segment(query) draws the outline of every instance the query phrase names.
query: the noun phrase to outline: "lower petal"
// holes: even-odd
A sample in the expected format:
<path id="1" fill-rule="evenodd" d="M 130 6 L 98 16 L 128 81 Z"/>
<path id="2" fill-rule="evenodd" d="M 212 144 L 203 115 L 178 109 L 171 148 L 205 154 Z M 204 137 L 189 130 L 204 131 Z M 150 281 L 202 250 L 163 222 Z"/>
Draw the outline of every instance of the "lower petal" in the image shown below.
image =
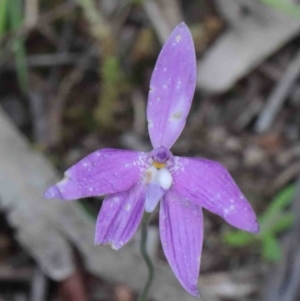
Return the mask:
<path id="1" fill-rule="evenodd" d="M 202 248 L 203 234 L 203 217 L 201 207 L 180 196 L 174 189 L 170 189 L 166 194 L 161 202 L 160 213 L 160 232 L 163 250 L 170 265 L 174 273 L 181 284 L 189 293 L 195 296 L 199 296 L 197 285 L 200 267 L 200 260 Z"/>
<path id="2" fill-rule="evenodd" d="M 145 200 L 145 186 L 141 184 L 138 184 L 126 192 L 113 194 L 105 198 L 96 222 L 95 244 L 111 244 L 112 248 L 117 250 L 129 241 L 136 231 L 143 215 Z"/>

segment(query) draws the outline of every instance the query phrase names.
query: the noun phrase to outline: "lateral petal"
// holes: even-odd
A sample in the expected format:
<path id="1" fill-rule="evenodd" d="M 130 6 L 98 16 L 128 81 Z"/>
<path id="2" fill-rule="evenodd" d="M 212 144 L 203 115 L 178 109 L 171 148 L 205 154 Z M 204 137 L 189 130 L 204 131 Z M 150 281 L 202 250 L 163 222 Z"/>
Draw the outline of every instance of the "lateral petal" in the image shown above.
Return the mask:
<path id="1" fill-rule="evenodd" d="M 179 192 L 181 194 L 202 207 L 222 217 L 230 224 L 240 229 L 254 233 L 259 232 L 259 225 L 254 211 L 251 206 L 230 175 L 226 168 L 217 162 L 205 159 L 185 158 L 175 157 L 175 168 L 173 172 L 173 179 L 174 185 Z"/>
<path id="2" fill-rule="evenodd" d="M 66 200 L 76 199 L 85 197 L 96 196 L 115 193 L 127 190 L 137 183 L 146 165 L 147 153 L 126 150 L 110 149 L 103 149 L 94 152 L 80 161 L 65 172 L 65 177 L 63 180 L 52 186 L 45 192 L 44 197 L 49 198 L 58 198 Z"/>
<path id="3" fill-rule="evenodd" d="M 195 89 L 196 79 L 196 60 L 193 40 L 189 30 L 185 23 L 180 23 L 173 31 L 161 50 L 153 72 L 150 84 L 150 89 L 148 99 L 147 112 L 148 128 L 151 141 L 154 148 L 164 146 L 169 149 L 177 139 L 181 133 L 185 125 L 187 116 L 189 112 Z"/>
<path id="4" fill-rule="evenodd" d="M 161 202 L 160 209 L 160 217 L 159 221 L 162 246 L 167 259 L 174 273 L 181 284 L 189 293 L 195 296 L 199 296 L 197 285 L 200 267 L 200 262 L 203 238 L 203 217 L 201 207 L 178 194 L 175 189 L 170 189 Z"/>
<path id="5" fill-rule="evenodd" d="M 141 182 L 126 192 L 117 193 L 106 197 L 103 203 L 96 223 L 95 244 L 111 244 L 112 248 L 117 250 L 118 249 L 128 242 L 136 231 L 143 215 L 145 200 L 145 187 Z"/>

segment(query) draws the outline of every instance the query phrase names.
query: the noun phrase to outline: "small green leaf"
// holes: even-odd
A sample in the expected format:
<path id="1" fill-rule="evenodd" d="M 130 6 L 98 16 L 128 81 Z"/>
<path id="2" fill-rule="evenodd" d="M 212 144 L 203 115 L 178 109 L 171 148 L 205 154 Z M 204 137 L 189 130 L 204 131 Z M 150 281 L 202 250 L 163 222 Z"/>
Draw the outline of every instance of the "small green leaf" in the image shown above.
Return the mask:
<path id="1" fill-rule="evenodd" d="M 277 221 L 273 227 L 272 230 L 273 233 L 279 233 L 284 231 L 290 228 L 293 224 L 295 220 L 295 215 L 292 213 L 287 212 L 287 213 L 282 214 L 282 215 L 278 221 L 277 219 Z"/>
<path id="2" fill-rule="evenodd" d="M 280 260 L 281 256 L 281 252 L 279 243 L 273 235 L 266 235 L 263 240 L 262 243 L 262 254 L 265 259 L 272 262 L 277 262 Z"/>
<path id="3" fill-rule="evenodd" d="M 229 231 L 231 232 L 226 232 L 224 235 L 224 241 L 228 244 L 232 246 L 239 247 L 246 246 L 252 243 L 254 239 L 255 239 L 253 235 L 247 232 L 241 231 Z"/>
<path id="4" fill-rule="evenodd" d="M 225 233 L 223 237 L 225 242 L 230 245 L 236 247 L 241 247 L 246 246 L 255 242 L 258 242 L 261 248 L 261 253 L 264 258 L 269 261 L 275 262 L 279 260 L 281 255 L 279 243 L 276 239 L 276 234 L 277 234 L 291 227 L 294 221 L 294 214 L 286 210 L 288 205 L 290 205 L 292 199 L 295 193 L 295 185 L 293 184 L 286 187 L 275 196 L 266 210 L 258 219 L 261 229 L 260 233 L 257 235 L 241 231 L 232 231 Z"/>

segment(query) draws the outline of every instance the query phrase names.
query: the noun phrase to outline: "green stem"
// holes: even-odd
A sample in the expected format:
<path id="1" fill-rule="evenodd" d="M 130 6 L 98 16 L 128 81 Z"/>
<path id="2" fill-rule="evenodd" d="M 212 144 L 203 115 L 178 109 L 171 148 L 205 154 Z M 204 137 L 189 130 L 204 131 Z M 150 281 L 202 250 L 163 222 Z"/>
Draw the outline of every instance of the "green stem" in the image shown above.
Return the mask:
<path id="1" fill-rule="evenodd" d="M 148 278 L 143 290 L 140 296 L 139 297 L 138 301 L 146 301 L 149 290 L 154 278 L 154 267 L 151 259 L 147 251 L 147 245 L 148 227 L 148 223 L 150 218 L 150 214 L 146 213 L 145 214 L 142 221 L 141 230 L 141 236 L 140 251 L 143 258 L 147 266 L 148 270 Z"/>

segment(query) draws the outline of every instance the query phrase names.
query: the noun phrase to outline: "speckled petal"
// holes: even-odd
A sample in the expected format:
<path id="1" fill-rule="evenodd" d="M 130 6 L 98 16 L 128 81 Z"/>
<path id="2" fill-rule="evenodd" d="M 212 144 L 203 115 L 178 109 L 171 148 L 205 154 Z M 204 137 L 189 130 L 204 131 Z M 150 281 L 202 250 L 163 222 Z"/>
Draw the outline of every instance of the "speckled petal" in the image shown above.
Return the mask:
<path id="1" fill-rule="evenodd" d="M 111 244 L 112 248 L 117 250 L 129 241 L 136 231 L 141 220 L 144 208 L 145 198 L 145 186 L 142 184 L 138 184 L 126 192 L 116 194 L 106 197 L 102 205 L 102 207 L 98 216 L 96 225 L 95 244 Z"/>
<path id="2" fill-rule="evenodd" d="M 227 170 L 220 164 L 211 160 L 175 157 L 175 172 L 173 172 L 173 179 L 174 185 L 179 192 L 179 193 L 208 210 L 222 217 L 230 224 L 240 229 L 255 233 L 259 232 L 259 227 L 255 213 L 251 206 L 234 181 Z"/>
<path id="3" fill-rule="evenodd" d="M 151 141 L 154 148 L 161 146 L 165 146 L 166 148 L 170 148 L 178 138 L 184 127 L 186 122 L 186 118 L 189 112 L 195 88 L 196 78 L 196 61 L 193 41 L 189 30 L 185 23 L 180 23 L 173 31 L 163 47 L 160 53 L 154 69 L 150 84 L 150 89 L 148 99 L 147 112 L 148 128 Z"/>
<path id="4" fill-rule="evenodd" d="M 52 186 L 45 192 L 44 197 L 49 198 L 58 198 L 66 200 L 76 199 L 85 197 L 96 196 L 124 191 L 132 187 L 138 180 L 144 170 L 147 154 L 145 153 L 126 150 L 108 149 L 103 149 L 95 152 L 86 157 L 65 172 L 65 177 L 63 180 Z"/>
<path id="5" fill-rule="evenodd" d="M 194 203 L 182 197 L 173 189 L 167 192 L 161 202 L 159 223 L 162 246 L 167 259 L 175 275 L 183 287 L 191 294 L 195 296 L 199 296 L 197 285 L 199 273 L 203 236 L 203 217 L 201 207 Z"/>

